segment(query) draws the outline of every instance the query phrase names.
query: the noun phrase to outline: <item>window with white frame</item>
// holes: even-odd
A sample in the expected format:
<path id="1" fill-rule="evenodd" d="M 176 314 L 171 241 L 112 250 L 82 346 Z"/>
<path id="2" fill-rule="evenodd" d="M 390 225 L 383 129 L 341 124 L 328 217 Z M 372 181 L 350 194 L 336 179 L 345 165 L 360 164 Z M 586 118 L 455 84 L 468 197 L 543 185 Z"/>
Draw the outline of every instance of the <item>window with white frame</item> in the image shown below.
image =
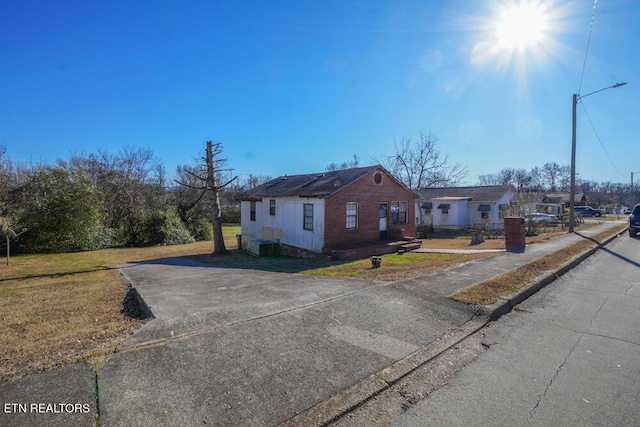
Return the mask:
<path id="1" fill-rule="evenodd" d="M 346 202 L 346 229 L 357 229 L 358 225 L 358 206 L 357 202 Z"/>
<path id="2" fill-rule="evenodd" d="M 256 221 L 256 202 L 254 201 L 250 201 L 250 221 Z"/>
<path id="3" fill-rule="evenodd" d="M 303 229 L 306 230 L 313 230 L 313 204 L 304 204 L 303 207 Z"/>
<path id="4" fill-rule="evenodd" d="M 391 205 L 392 220 L 392 224 L 407 224 L 407 202 L 392 202 Z"/>
<path id="5" fill-rule="evenodd" d="M 275 216 L 276 214 L 276 200 L 271 199 L 269 202 L 269 212 L 270 216 Z"/>

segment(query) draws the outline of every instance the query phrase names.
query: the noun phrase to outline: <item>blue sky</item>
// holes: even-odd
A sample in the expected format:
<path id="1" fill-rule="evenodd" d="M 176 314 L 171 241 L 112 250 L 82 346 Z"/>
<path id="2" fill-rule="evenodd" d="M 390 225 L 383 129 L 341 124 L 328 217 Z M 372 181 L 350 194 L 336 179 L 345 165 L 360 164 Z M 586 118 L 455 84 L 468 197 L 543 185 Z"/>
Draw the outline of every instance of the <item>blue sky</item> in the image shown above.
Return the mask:
<path id="1" fill-rule="evenodd" d="M 469 169 L 466 184 L 476 184 L 478 175 L 496 172 L 505 167 L 529 168 L 551 162 L 570 164 L 572 93 L 586 94 L 622 81 L 628 85 L 586 97 L 578 107 L 578 139 L 577 170 L 583 177 L 599 181 L 628 182 L 630 172 L 639 172 L 637 113 L 640 109 L 640 3 L 636 0 L 599 1 L 597 5 L 584 73 L 583 67 L 594 6 L 593 1 L 494 1 L 490 0 L 354 1 L 37 1 L 4 2 L 0 9 L 0 142 L 14 161 L 52 163 L 75 152 L 118 151 L 125 147 L 151 147 L 169 173 L 201 156 L 207 139 L 222 143 L 229 163 L 242 178 L 249 174 L 275 175 L 320 172 L 331 162 L 343 162 L 358 154 L 364 166 L 374 157 L 393 153 L 393 141 L 416 136 L 421 129 L 438 136 L 440 152 Z M 523 4 L 543 16 L 538 28 L 520 40 L 522 27 L 511 7 Z"/>

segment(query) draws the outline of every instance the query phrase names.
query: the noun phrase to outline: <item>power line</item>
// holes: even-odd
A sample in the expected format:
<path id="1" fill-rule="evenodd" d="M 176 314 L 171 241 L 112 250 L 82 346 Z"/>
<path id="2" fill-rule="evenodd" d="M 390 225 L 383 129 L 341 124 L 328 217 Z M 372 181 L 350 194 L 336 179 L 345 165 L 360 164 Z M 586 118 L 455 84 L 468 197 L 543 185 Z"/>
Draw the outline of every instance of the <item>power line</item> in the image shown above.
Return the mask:
<path id="1" fill-rule="evenodd" d="M 616 166 L 609 155 L 602 142 L 595 128 L 583 102 L 581 101 L 580 103 L 584 111 L 590 125 L 595 135 L 597 140 L 606 156 L 614 169 L 621 177 L 626 178 L 626 176 L 621 173 Z"/>
<path id="2" fill-rule="evenodd" d="M 594 4 L 592 14 L 589 30 L 587 44 L 584 58 L 582 70 L 580 81 L 579 88 L 577 93 L 580 93 L 584 77 L 586 66 L 588 53 L 590 45 L 591 36 L 597 7 L 597 0 L 594 0 Z"/>

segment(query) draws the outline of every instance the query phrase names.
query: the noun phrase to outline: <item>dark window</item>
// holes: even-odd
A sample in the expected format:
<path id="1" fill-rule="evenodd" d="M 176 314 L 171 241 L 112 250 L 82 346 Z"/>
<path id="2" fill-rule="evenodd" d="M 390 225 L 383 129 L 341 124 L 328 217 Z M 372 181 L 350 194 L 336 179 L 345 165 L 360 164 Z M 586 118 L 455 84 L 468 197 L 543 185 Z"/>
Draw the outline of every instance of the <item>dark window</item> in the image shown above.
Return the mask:
<path id="1" fill-rule="evenodd" d="M 304 216 L 303 221 L 303 229 L 306 230 L 313 230 L 313 205 L 311 204 L 304 204 L 303 207 Z"/>
<path id="2" fill-rule="evenodd" d="M 377 171 L 374 175 L 374 180 L 375 184 L 380 185 L 382 182 L 383 178 L 382 173 L 378 172 Z"/>
<path id="3" fill-rule="evenodd" d="M 250 201 L 250 220 L 252 221 L 256 221 L 256 202 L 254 201 Z"/>
<path id="4" fill-rule="evenodd" d="M 358 225 L 358 204 L 355 202 L 346 202 L 346 229 L 357 229 Z"/>
<path id="5" fill-rule="evenodd" d="M 489 219 L 489 212 L 483 211 L 481 213 L 481 219 Z"/>
<path id="6" fill-rule="evenodd" d="M 391 202 L 392 220 L 392 224 L 407 224 L 407 202 Z"/>
<path id="7" fill-rule="evenodd" d="M 441 209 L 441 213 L 444 215 L 448 215 L 450 207 L 450 204 L 439 204 L 438 207 L 438 209 Z"/>
<path id="8" fill-rule="evenodd" d="M 271 200 L 270 199 L 269 204 L 270 202 L 269 209 L 270 216 L 275 216 L 276 212 L 276 202 L 275 200 Z"/>

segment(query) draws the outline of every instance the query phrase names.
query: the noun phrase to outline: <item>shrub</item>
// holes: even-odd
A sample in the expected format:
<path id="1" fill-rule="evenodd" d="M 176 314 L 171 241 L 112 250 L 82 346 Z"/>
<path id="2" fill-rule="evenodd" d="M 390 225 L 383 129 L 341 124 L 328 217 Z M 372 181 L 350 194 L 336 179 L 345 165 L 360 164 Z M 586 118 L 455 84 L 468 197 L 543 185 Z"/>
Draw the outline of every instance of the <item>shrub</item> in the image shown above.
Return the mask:
<path id="1" fill-rule="evenodd" d="M 187 227 L 190 233 L 196 241 L 205 241 L 213 239 L 213 227 L 211 223 L 205 219 L 200 219 L 190 223 Z"/>
<path id="2" fill-rule="evenodd" d="M 180 219 L 175 209 L 171 206 L 167 206 L 150 214 L 144 221 L 142 233 L 142 245 L 170 245 L 191 243 L 195 241 Z"/>

